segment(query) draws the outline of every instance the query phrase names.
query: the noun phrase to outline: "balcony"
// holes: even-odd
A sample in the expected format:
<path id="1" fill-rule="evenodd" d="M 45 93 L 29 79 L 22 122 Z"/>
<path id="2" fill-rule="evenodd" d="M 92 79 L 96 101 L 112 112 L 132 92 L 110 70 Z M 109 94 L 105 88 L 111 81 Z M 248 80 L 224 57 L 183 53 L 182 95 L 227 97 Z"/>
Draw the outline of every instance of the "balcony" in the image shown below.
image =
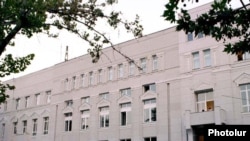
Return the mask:
<path id="1" fill-rule="evenodd" d="M 186 111 L 185 114 L 185 125 L 186 129 L 190 129 L 192 125 L 193 126 L 198 125 L 213 124 L 220 125 L 224 123 L 226 123 L 226 114 L 225 110 L 224 110 L 219 107 L 215 107 L 214 111 L 198 112 L 191 113 L 190 111 Z"/>

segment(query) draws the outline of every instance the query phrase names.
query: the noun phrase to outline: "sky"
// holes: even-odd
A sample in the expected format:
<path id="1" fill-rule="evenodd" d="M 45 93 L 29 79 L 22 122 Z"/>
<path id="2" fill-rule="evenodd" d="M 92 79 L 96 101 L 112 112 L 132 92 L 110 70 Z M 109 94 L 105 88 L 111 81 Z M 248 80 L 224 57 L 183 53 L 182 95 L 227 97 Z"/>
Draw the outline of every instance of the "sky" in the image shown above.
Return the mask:
<path id="1" fill-rule="evenodd" d="M 85 42 L 76 35 L 69 33 L 65 31 L 59 31 L 59 38 L 50 38 L 44 34 L 37 34 L 30 38 L 23 36 L 18 35 L 15 39 L 15 46 L 13 47 L 11 46 L 7 47 L 6 53 L 12 53 L 14 56 L 21 57 L 31 53 L 36 54 L 34 59 L 25 71 L 18 74 L 14 74 L 10 76 L 3 79 L 4 80 L 15 78 L 37 71 L 44 69 L 64 61 L 65 55 L 66 46 L 69 46 L 68 53 L 68 58 L 71 59 L 83 55 L 87 54 L 87 49 L 90 47 Z M 165 21 L 162 15 L 164 11 L 165 7 L 164 6 L 167 2 L 167 0 L 119 0 L 117 5 L 113 5 L 112 9 L 120 11 L 124 14 L 121 16 L 125 19 L 132 20 L 134 19 L 136 14 L 140 16 L 140 21 L 144 29 L 143 34 L 145 35 L 165 29 L 172 26 L 169 22 Z M 114 44 L 124 42 L 128 40 L 133 39 L 133 36 L 121 30 L 107 30 L 111 31 L 107 33 L 108 36 Z M 200 0 L 200 3 L 190 4 L 191 8 L 213 1 L 211 0 Z M 233 0 L 233 2 L 238 2 L 238 0 Z"/>

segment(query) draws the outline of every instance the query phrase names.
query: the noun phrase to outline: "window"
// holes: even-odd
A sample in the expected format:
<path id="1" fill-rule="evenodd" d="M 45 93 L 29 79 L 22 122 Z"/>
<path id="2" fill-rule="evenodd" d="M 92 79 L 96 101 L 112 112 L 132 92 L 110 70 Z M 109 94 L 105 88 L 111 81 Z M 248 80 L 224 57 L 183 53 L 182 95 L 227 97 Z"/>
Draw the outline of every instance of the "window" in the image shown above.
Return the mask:
<path id="1" fill-rule="evenodd" d="M 17 98 L 16 101 L 16 110 L 19 109 L 20 102 L 20 98 Z"/>
<path id="2" fill-rule="evenodd" d="M 31 97 L 27 96 L 25 98 L 25 107 L 26 109 L 29 105 L 29 98 Z"/>
<path id="3" fill-rule="evenodd" d="M 72 79 L 72 88 L 73 90 L 76 86 L 76 76 L 73 76 Z"/>
<path id="4" fill-rule="evenodd" d="M 7 111 L 7 101 L 5 101 L 4 104 L 4 111 Z"/>
<path id="5" fill-rule="evenodd" d="M 131 103 L 124 103 L 122 104 L 121 105 L 121 110 L 120 108 L 121 116 L 121 126 L 125 126 L 131 124 Z"/>
<path id="6" fill-rule="evenodd" d="M 65 113 L 65 131 L 67 132 L 72 131 L 72 113 Z"/>
<path id="7" fill-rule="evenodd" d="M 243 55 L 243 60 L 245 60 L 250 59 L 250 52 L 245 52 Z"/>
<path id="8" fill-rule="evenodd" d="M 158 69 L 158 57 L 155 55 L 153 55 L 152 58 L 152 70 L 154 71 Z"/>
<path id="9" fill-rule="evenodd" d="M 194 93 L 196 93 L 197 101 L 197 110 L 198 112 L 202 112 L 207 111 L 214 110 L 214 106 L 213 93 L 212 89 L 207 89 L 209 90 L 204 90 L 196 92 Z"/>
<path id="10" fill-rule="evenodd" d="M 135 66 L 134 62 L 130 61 L 132 62 L 129 62 L 129 76 L 131 76 L 135 74 Z"/>
<path id="11" fill-rule="evenodd" d="M 144 141 L 157 141 L 157 138 L 155 137 L 148 137 L 144 138 Z"/>
<path id="12" fill-rule="evenodd" d="M 4 136 L 5 132 L 4 134 L 5 130 L 5 124 L 3 122 L 2 127 L 2 137 L 4 137 Z"/>
<path id="13" fill-rule="evenodd" d="M 102 83 L 103 82 L 102 78 L 103 80 L 102 75 L 103 77 L 102 70 L 102 69 L 99 69 L 98 72 L 98 83 Z"/>
<path id="14" fill-rule="evenodd" d="M 89 110 L 83 110 L 81 113 L 81 130 L 87 130 L 89 127 L 89 119 L 90 113 L 89 115 Z"/>
<path id="15" fill-rule="evenodd" d="M 121 78 L 123 77 L 123 64 L 119 64 L 118 67 L 118 77 Z"/>
<path id="16" fill-rule="evenodd" d="M 69 100 L 65 101 L 66 108 L 67 107 L 71 107 L 73 104 L 73 100 Z"/>
<path id="17" fill-rule="evenodd" d="M 32 136 L 36 136 L 37 134 L 37 119 L 33 119 L 32 122 L 33 122 L 32 135 Z"/>
<path id="18" fill-rule="evenodd" d="M 108 70 L 108 80 L 113 80 L 113 72 L 112 67 L 109 67 Z"/>
<path id="19" fill-rule="evenodd" d="M 109 93 L 101 93 L 99 96 L 100 99 L 109 99 Z"/>
<path id="20" fill-rule="evenodd" d="M 131 139 L 120 139 L 120 141 L 131 141 Z"/>
<path id="21" fill-rule="evenodd" d="M 23 134 L 26 133 L 27 127 L 27 120 L 25 120 L 21 123 L 23 123 Z"/>
<path id="22" fill-rule="evenodd" d="M 144 100 L 144 122 L 155 122 L 157 120 L 156 107 L 156 99 L 147 99 L 149 100 Z"/>
<path id="23" fill-rule="evenodd" d="M 46 102 L 49 103 L 51 102 L 51 91 L 46 91 L 46 94 L 47 98 Z"/>
<path id="24" fill-rule="evenodd" d="M 17 122 L 13 122 L 13 133 L 16 134 L 17 134 Z"/>
<path id="25" fill-rule="evenodd" d="M 193 34 L 190 32 L 188 32 L 187 36 L 187 40 L 190 41 L 194 40 L 193 39 Z"/>
<path id="26" fill-rule="evenodd" d="M 88 95 L 87 97 L 83 97 L 81 98 L 82 104 L 87 103 L 89 103 L 90 97 Z"/>
<path id="27" fill-rule="evenodd" d="M 109 127 L 109 107 L 101 107 L 100 110 L 100 127 L 102 128 Z"/>
<path id="28" fill-rule="evenodd" d="M 44 117 L 43 120 L 44 123 L 43 134 L 48 134 L 49 126 L 49 117 Z"/>
<path id="29" fill-rule="evenodd" d="M 156 92 L 156 87 L 155 83 L 151 83 L 153 84 L 148 84 L 143 86 L 144 90 L 144 92 L 151 91 Z"/>
<path id="30" fill-rule="evenodd" d="M 146 72 L 146 58 L 142 58 L 141 61 L 141 70 L 143 73 Z"/>
<path id="31" fill-rule="evenodd" d="M 83 74 L 81 74 L 81 86 L 84 87 L 85 85 L 85 75 Z"/>
<path id="32" fill-rule="evenodd" d="M 131 88 L 125 88 L 127 89 L 122 89 L 120 90 L 121 94 L 121 96 L 126 96 L 124 95 L 129 96 L 131 96 Z"/>
<path id="33" fill-rule="evenodd" d="M 193 58 L 193 69 L 197 69 L 200 68 L 200 63 L 199 52 L 194 52 L 193 54 L 192 52 Z"/>
<path id="34" fill-rule="evenodd" d="M 69 90 L 69 79 L 67 77 L 65 80 L 65 90 Z"/>
<path id="35" fill-rule="evenodd" d="M 249 101 L 250 97 L 250 84 L 243 84 L 245 85 L 240 85 L 240 90 L 242 102 L 242 106 L 243 112 L 250 112 L 250 99 Z"/>
<path id="36" fill-rule="evenodd" d="M 89 75 L 89 85 L 93 85 L 94 83 L 94 77 L 93 72 L 90 72 Z"/>
<path id="37" fill-rule="evenodd" d="M 36 94 L 35 96 L 36 100 L 36 105 L 39 105 L 40 103 L 40 94 Z"/>
<path id="38" fill-rule="evenodd" d="M 204 65 L 205 67 L 210 66 L 211 66 L 212 62 L 211 64 L 211 56 L 210 49 L 205 50 L 203 51 L 204 57 Z"/>

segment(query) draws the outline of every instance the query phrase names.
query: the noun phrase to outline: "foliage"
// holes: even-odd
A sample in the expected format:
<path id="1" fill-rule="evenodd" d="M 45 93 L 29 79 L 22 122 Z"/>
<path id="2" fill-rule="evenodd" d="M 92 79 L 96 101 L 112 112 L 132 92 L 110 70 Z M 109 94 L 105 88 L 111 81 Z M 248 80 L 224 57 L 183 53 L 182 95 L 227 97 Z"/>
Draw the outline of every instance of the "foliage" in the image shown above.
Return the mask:
<path id="1" fill-rule="evenodd" d="M 125 21 L 120 18 L 121 12 L 113 11 L 106 11 L 107 7 L 111 7 L 118 2 L 115 0 L 66 0 L 0 0 L 0 56 L 3 53 L 8 45 L 14 45 L 14 38 L 17 34 L 21 34 L 30 37 L 37 33 L 46 33 L 50 37 L 57 37 L 57 34 L 53 33 L 51 29 L 54 27 L 60 30 L 66 30 L 77 35 L 84 40 L 88 42 L 91 47 L 88 51 L 93 59 L 93 62 L 97 62 L 101 54 L 102 48 L 104 44 L 109 44 L 113 49 L 117 51 L 112 44 L 110 40 L 106 37 L 104 33 L 97 28 L 99 24 L 107 23 L 111 27 L 117 29 L 121 24 L 128 32 L 132 32 L 135 37 L 141 37 L 143 28 L 140 24 L 138 15 L 133 22 Z M 21 71 L 27 66 L 34 57 L 28 56 L 15 60 L 17 61 L 11 60 L 11 55 L 6 57 L 7 60 L 3 59 L 0 75 L 0 77 Z M 1 93 L 4 93 L 6 88 L 11 88 L 7 85 L 0 85 L 0 89 Z M 0 103 L 6 99 L 0 96 Z M 127 58 L 128 58 L 125 54 L 120 54 Z"/>
<path id="2" fill-rule="evenodd" d="M 180 7 L 180 3 L 186 6 L 185 0 L 180 1 L 178 0 L 170 0 L 168 4 L 165 5 L 166 8 L 163 14 L 165 19 L 173 23 L 177 23 L 177 28 L 176 26 L 177 31 L 183 30 L 187 33 L 190 32 L 194 32 L 197 37 L 197 33 L 203 33 L 212 37 L 218 41 L 223 41 L 225 46 L 224 50 L 225 52 L 238 55 L 246 52 L 250 52 L 250 37 L 249 39 L 250 32 L 249 27 L 250 23 L 249 18 L 250 20 L 250 9 L 244 4 L 242 0 L 240 0 L 242 7 L 237 9 L 232 9 L 230 4 L 231 0 L 218 0 L 214 1 L 210 8 L 208 12 L 200 15 L 195 19 L 192 19 L 191 16 L 186 9 Z M 231 42 L 229 41 L 234 38 L 238 38 L 239 40 L 235 42 Z M 181 10 L 178 18 L 175 16 L 178 10 Z M 198 0 L 195 2 L 199 2 Z"/>

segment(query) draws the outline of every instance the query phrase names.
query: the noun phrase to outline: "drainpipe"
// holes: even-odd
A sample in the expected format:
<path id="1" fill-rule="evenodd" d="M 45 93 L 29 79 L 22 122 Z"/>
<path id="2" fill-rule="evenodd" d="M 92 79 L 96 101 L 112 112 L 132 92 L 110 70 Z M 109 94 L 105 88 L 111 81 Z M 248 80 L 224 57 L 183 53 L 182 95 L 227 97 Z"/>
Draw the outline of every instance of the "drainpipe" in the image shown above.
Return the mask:
<path id="1" fill-rule="evenodd" d="M 168 141 L 172 140 L 171 139 L 171 130 L 170 126 L 171 122 L 170 115 L 170 83 L 166 83 L 167 85 L 167 115 L 168 129 Z"/>
<path id="2" fill-rule="evenodd" d="M 56 135 L 57 121 L 57 117 L 58 105 L 56 105 L 56 109 L 55 113 L 56 111 L 55 115 L 56 113 L 55 117 L 55 121 L 54 134 L 54 141 L 56 141 Z"/>

